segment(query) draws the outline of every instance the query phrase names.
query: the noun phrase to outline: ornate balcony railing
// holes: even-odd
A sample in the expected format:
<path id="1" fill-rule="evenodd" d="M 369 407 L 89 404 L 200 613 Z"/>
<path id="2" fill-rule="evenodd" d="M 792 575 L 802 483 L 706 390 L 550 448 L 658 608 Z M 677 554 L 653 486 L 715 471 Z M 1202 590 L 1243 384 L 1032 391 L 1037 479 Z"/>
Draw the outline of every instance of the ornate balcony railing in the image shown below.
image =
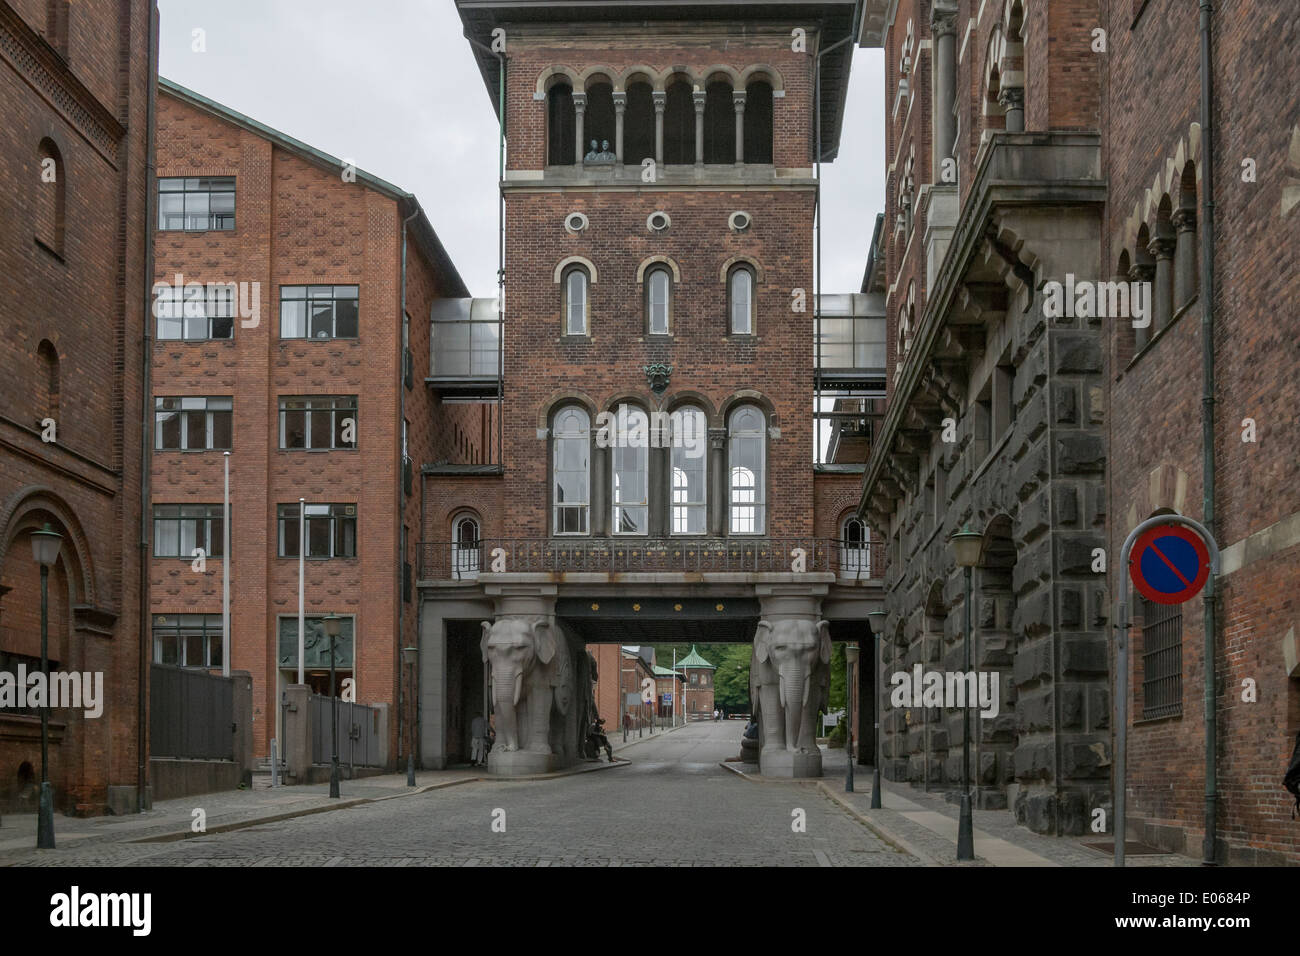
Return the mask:
<path id="1" fill-rule="evenodd" d="M 420 580 L 476 579 L 481 572 L 534 573 L 594 572 L 598 573 L 765 572 L 833 572 L 841 579 L 865 580 L 883 578 L 885 555 L 883 541 L 851 542 L 837 539 L 805 538 L 702 539 L 690 538 L 548 538 L 544 539 L 488 539 L 466 544 L 422 541 L 419 574 Z"/>

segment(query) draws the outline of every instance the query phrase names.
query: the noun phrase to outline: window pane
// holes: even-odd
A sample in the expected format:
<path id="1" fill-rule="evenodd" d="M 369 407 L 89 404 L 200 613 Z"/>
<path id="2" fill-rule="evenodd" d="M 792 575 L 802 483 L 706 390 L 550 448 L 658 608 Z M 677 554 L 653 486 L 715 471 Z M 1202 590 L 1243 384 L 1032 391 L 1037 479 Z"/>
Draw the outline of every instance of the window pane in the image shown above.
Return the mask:
<path id="1" fill-rule="evenodd" d="M 184 321 L 184 339 L 189 340 L 203 340 L 209 338 L 209 320 L 205 314 L 192 315 L 188 313 L 194 310 L 188 309 Z"/>
<path id="2" fill-rule="evenodd" d="M 288 557 L 297 557 L 299 553 L 299 539 L 300 535 L 298 509 L 295 505 L 290 512 L 282 512 L 280 520 L 280 555 Z"/>
<path id="3" fill-rule="evenodd" d="M 282 413 L 282 448 L 306 448 L 306 412 L 301 408 L 287 408 Z"/>
<path id="4" fill-rule="evenodd" d="M 663 334 L 668 333 L 668 314 L 669 280 L 668 273 L 662 270 L 657 270 L 651 273 L 649 289 L 650 319 L 650 333 Z"/>
<path id="5" fill-rule="evenodd" d="M 201 666 L 206 663 L 204 652 L 204 639 L 202 633 L 196 634 L 186 634 L 185 639 L 185 656 L 184 665 L 190 667 Z"/>
<path id="6" fill-rule="evenodd" d="M 333 316 L 334 312 L 332 302 L 311 302 L 309 333 L 312 339 L 327 339 L 333 336 Z"/>
<path id="7" fill-rule="evenodd" d="M 207 438 L 207 414 L 205 410 L 187 410 L 182 413 L 185 419 L 185 428 L 186 432 L 183 447 L 187 449 L 204 449 L 208 447 Z"/>
<path id="8" fill-rule="evenodd" d="M 227 450 L 232 449 L 232 412 L 228 410 L 223 411 L 219 410 L 209 413 L 211 425 L 211 448 Z"/>
<path id="9" fill-rule="evenodd" d="M 358 303 L 356 299 L 343 299 L 336 302 L 336 323 L 335 336 L 341 338 L 356 338 L 358 333 Z"/>
<path id="10" fill-rule="evenodd" d="M 331 541 L 331 520 L 327 517 L 309 515 L 307 519 L 307 556 L 312 557 L 329 557 Z"/>
<path id="11" fill-rule="evenodd" d="M 281 301 L 281 338 L 303 338 L 306 333 L 306 301 L 300 300 Z"/>
<path id="12" fill-rule="evenodd" d="M 208 193 L 186 192 L 185 200 L 186 228 L 190 230 L 207 230 L 209 226 L 209 198 Z"/>
<path id="13" fill-rule="evenodd" d="M 569 275 L 567 283 L 568 291 L 568 315 L 567 330 L 568 334 L 585 334 L 586 294 L 586 274 L 579 270 L 574 270 Z"/>
<path id="14" fill-rule="evenodd" d="M 232 316 L 226 316 L 211 319 L 211 330 L 210 337 L 213 339 L 229 339 L 233 337 L 234 320 Z"/>
<path id="15" fill-rule="evenodd" d="M 355 526 L 355 517 L 340 517 L 335 519 L 335 546 L 334 555 L 340 557 L 354 557 L 356 553 Z"/>
<path id="16" fill-rule="evenodd" d="M 159 557 L 174 556 L 177 552 L 175 523 L 157 515 L 164 513 L 156 509 L 154 525 L 154 556 Z"/>
<path id="17" fill-rule="evenodd" d="M 313 409 L 310 415 L 310 448 L 331 448 L 332 424 L 332 418 L 327 400 L 318 399 L 313 402 Z"/>
<path id="18" fill-rule="evenodd" d="M 224 543 L 222 508 L 219 506 L 214 509 L 214 515 L 208 521 L 208 538 L 207 553 L 211 556 L 222 556 Z"/>
<path id="19" fill-rule="evenodd" d="M 221 667 L 223 662 L 223 646 L 220 619 L 219 616 L 215 630 L 209 630 L 207 636 L 208 654 L 207 667 Z"/>
<path id="20" fill-rule="evenodd" d="M 745 269 L 741 268 L 732 272 L 731 279 L 731 306 L 732 314 L 731 318 L 732 332 L 736 334 L 749 334 L 751 330 L 751 320 L 752 275 Z"/>
<path id="21" fill-rule="evenodd" d="M 345 405 L 341 405 L 336 408 L 334 418 L 334 448 L 356 448 L 356 409 Z M 347 440 L 348 436 L 352 440 Z"/>
<path id="22" fill-rule="evenodd" d="M 157 439 L 157 447 L 161 449 L 174 450 L 181 448 L 181 423 L 180 412 L 164 412 L 156 415 Z"/>

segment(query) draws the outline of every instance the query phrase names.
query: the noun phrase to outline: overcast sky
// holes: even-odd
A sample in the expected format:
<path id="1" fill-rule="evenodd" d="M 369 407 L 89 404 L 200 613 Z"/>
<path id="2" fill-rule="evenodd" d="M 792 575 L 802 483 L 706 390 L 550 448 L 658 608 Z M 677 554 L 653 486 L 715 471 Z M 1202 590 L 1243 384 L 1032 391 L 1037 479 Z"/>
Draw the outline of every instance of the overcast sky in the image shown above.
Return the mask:
<path id="1" fill-rule="evenodd" d="M 165 77 L 416 194 L 473 295 L 496 295 L 496 120 L 451 0 L 161 0 L 160 73 Z M 825 292 L 855 292 L 860 286 L 874 221 L 884 202 L 883 60 L 879 51 L 856 49 L 839 160 L 823 167 L 825 216 L 823 238 Z M 205 52 L 194 52 L 194 30 L 204 30 Z"/>

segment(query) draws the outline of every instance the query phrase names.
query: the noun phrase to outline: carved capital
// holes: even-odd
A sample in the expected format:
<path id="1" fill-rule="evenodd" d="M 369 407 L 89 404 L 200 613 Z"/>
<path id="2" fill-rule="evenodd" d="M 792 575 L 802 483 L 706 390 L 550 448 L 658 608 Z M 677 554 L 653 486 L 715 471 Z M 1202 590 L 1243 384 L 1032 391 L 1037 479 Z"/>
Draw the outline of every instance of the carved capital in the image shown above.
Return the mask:
<path id="1" fill-rule="evenodd" d="M 1178 233 L 1185 233 L 1195 231 L 1197 222 L 1197 215 L 1195 209 L 1188 207 L 1182 207 L 1174 211 L 1171 220 Z"/>
<path id="2" fill-rule="evenodd" d="M 1168 260 L 1172 259 L 1176 248 L 1176 241 L 1170 237 L 1156 237 L 1149 242 L 1148 251 L 1158 260 Z"/>
<path id="3" fill-rule="evenodd" d="M 956 4 L 949 4 L 936 0 L 931 12 L 930 31 L 933 38 L 937 40 L 946 36 L 956 36 L 958 10 Z"/>
<path id="4" fill-rule="evenodd" d="M 627 103 L 627 96 L 626 92 L 617 92 L 613 94 L 613 101 L 616 111 L 617 112 L 621 113 L 625 111 Z"/>
<path id="5" fill-rule="evenodd" d="M 652 97 L 653 105 L 656 113 L 661 114 L 665 112 L 666 108 L 666 100 L 667 96 L 666 92 L 653 92 Z"/>
<path id="6" fill-rule="evenodd" d="M 1148 282 L 1153 280 L 1155 275 L 1155 268 L 1154 264 L 1146 263 L 1137 263 L 1132 265 L 1129 271 L 1129 279 L 1133 281 Z"/>
<path id="7" fill-rule="evenodd" d="M 746 105 L 746 91 L 733 91 L 732 95 L 734 108 L 737 113 L 743 113 Z"/>
<path id="8" fill-rule="evenodd" d="M 696 113 L 703 113 L 705 109 L 707 98 L 707 92 L 697 91 L 692 94 Z"/>
<path id="9" fill-rule="evenodd" d="M 584 112 L 587 104 L 587 94 L 583 93 L 574 93 L 572 99 L 575 109 L 579 113 Z"/>
<path id="10" fill-rule="evenodd" d="M 1005 111 L 1023 110 L 1024 106 L 1025 92 L 1023 87 L 1003 87 L 998 94 L 998 101 Z"/>

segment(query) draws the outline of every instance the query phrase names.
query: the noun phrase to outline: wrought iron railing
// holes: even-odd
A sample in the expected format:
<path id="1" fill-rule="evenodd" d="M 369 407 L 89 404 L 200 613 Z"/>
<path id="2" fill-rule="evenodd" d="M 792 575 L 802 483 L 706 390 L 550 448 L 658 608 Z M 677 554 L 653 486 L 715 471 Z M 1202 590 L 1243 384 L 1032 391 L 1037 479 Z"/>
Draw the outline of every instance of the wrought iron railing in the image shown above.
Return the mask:
<path id="1" fill-rule="evenodd" d="M 832 572 L 842 579 L 882 579 L 885 565 L 884 542 L 874 541 L 868 543 L 819 538 L 688 539 L 668 538 L 549 538 L 545 539 L 487 539 L 467 544 L 421 542 L 419 574 L 420 580 L 475 579 L 481 574 L 498 570 L 511 573 L 607 572 Z"/>

